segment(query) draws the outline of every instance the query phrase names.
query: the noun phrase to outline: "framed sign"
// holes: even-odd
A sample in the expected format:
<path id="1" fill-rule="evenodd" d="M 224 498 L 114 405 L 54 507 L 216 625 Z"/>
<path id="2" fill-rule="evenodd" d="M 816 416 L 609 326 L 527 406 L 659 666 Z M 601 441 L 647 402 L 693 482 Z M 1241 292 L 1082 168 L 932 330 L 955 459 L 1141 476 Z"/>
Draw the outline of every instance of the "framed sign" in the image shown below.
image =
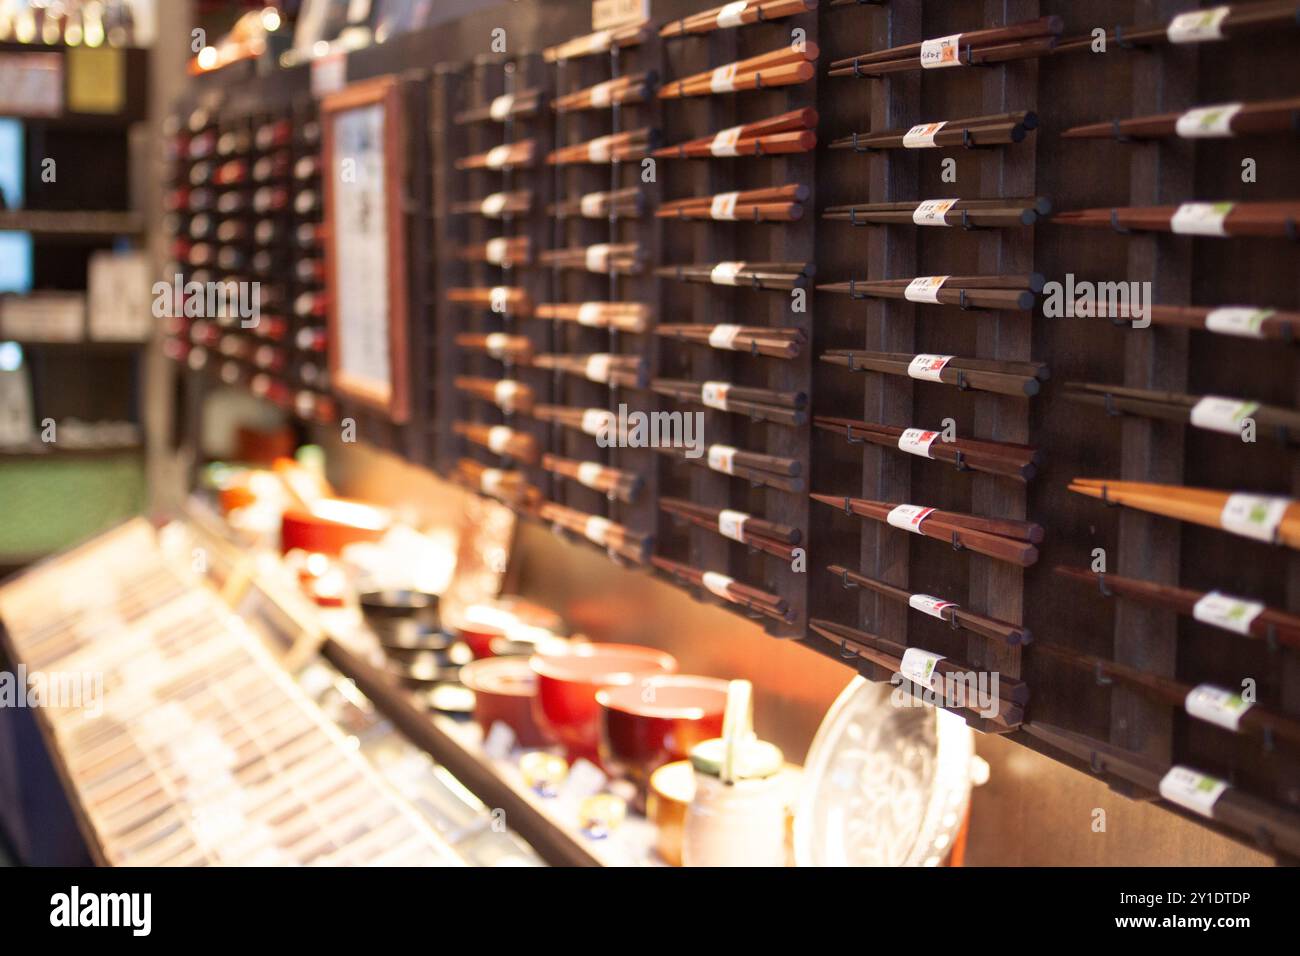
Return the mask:
<path id="1" fill-rule="evenodd" d="M 406 234 L 402 198 L 406 169 L 406 143 L 400 81 L 390 76 L 354 84 L 322 98 L 324 234 L 326 278 L 329 293 L 329 367 L 334 391 L 381 411 L 397 424 L 406 422 L 410 413 L 410 379 L 407 340 Z"/>

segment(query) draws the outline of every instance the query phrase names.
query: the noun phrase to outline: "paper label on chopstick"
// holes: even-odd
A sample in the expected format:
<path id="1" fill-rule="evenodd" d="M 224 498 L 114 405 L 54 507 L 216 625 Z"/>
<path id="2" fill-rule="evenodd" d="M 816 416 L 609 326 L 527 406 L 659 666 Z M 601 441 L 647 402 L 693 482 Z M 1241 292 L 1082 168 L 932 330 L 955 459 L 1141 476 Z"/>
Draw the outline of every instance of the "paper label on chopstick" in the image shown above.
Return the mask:
<path id="1" fill-rule="evenodd" d="M 942 612 L 949 607 L 954 608 L 958 606 L 953 602 L 944 600 L 927 594 L 917 593 L 910 596 L 908 602 L 910 607 L 923 613 L 942 620 L 946 620 Z"/>
<path id="2" fill-rule="evenodd" d="M 728 509 L 724 509 L 719 512 L 718 521 L 718 529 L 720 534 L 732 540 L 743 542 L 745 524 L 750 516 L 746 513 Z"/>
<path id="3" fill-rule="evenodd" d="M 507 260 L 509 253 L 509 240 L 505 238 L 499 237 L 488 240 L 485 246 L 485 257 L 488 262 L 494 264 L 500 264 Z"/>
<path id="4" fill-rule="evenodd" d="M 602 547 L 607 546 L 609 532 L 613 523 L 602 517 L 592 515 L 585 521 L 584 536 L 590 541 Z"/>
<path id="5" fill-rule="evenodd" d="M 960 200 L 954 199 L 935 199 L 922 201 L 913 212 L 912 220 L 915 224 L 921 226 L 948 226 L 944 215 Z"/>
<path id="6" fill-rule="evenodd" d="M 508 311 L 510 293 L 511 291 L 510 287 L 500 286 L 496 287 L 492 287 L 489 292 L 489 307 L 492 312 L 501 314 Z"/>
<path id="7" fill-rule="evenodd" d="M 585 364 L 585 377 L 591 381 L 602 383 L 608 382 L 612 359 L 610 354 L 600 353 L 589 356 Z"/>
<path id="8" fill-rule="evenodd" d="M 495 169 L 503 167 L 508 163 L 511 152 L 511 148 L 509 144 L 503 144 L 492 149 L 487 153 L 485 161 L 486 167 Z"/>
<path id="9" fill-rule="evenodd" d="M 932 458 L 931 447 L 940 436 L 940 432 L 916 428 L 907 428 L 899 436 L 897 446 L 901 451 L 921 457 Z"/>
<path id="10" fill-rule="evenodd" d="M 1225 39 L 1221 27 L 1231 8 L 1226 5 L 1202 10 L 1189 11 L 1178 15 L 1171 20 L 1167 29 L 1167 36 L 1170 43 L 1177 44 L 1197 43 Z"/>
<path id="11" fill-rule="evenodd" d="M 588 162 L 593 163 L 606 163 L 610 161 L 611 153 L 611 143 L 609 137 L 600 137 L 589 142 L 587 149 L 587 154 Z"/>
<path id="12" fill-rule="evenodd" d="M 499 359 L 504 356 L 510 344 L 510 335 L 498 332 L 489 334 L 484 338 L 485 350 L 491 357 Z"/>
<path id="13" fill-rule="evenodd" d="M 708 343 L 712 348 L 730 350 L 735 348 L 735 341 L 741 330 L 742 326 L 733 324 L 719 324 L 710 331 L 708 338 Z"/>
<path id="14" fill-rule="evenodd" d="M 739 192 L 728 192 L 715 195 L 711 200 L 710 218 L 721 220 L 734 220 L 736 217 L 735 213 Z"/>
<path id="15" fill-rule="evenodd" d="M 948 355 L 918 354 L 910 361 L 907 372 L 908 376 L 914 379 L 935 382 L 942 382 L 941 372 L 955 356 Z"/>
<path id="16" fill-rule="evenodd" d="M 480 488 L 484 493 L 494 496 L 499 496 L 502 491 L 502 487 L 506 476 L 505 472 L 499 469 L 486 469 L 481 473 L 480 482 Z"/>
<path id="17" fill-rule="evenodd" d="M 947 68 L 961 66 L 960 55 L 961 33 L 923 41 L 921 46 L 920 61 L 923 69 Z"/>
<path id="18" fill-rule="evenodd" d="M 725 411 L 729 410 L 727 398 L 731 387 L 730 383 L 714 381 L 706 381 L 701 387 L 701 403 L 707 407 Z"/>
<path id="19" fill-rule="evenodd" d="M 597 327 L 604 325 L 603 318 L 603 303 L 597 302 L 588 302 L 580 305 L 577 314 L 577 323 L 584 326 Z"/>
<path id="20" fill-rule="evenodd" d="M 1264 338 L 1262 327 L 1265 320 L 1274 315 L 1276 310 L 1251 307 L 1230 306 L 1213 309 L 1206 315 L 1205 326 L 1207 330 L 1221 334 L 1252 338 Z"/>
<path id="21" fill-rule="evenodd" d="M 720 262 L 711 269 L 710 279 L 712 283 L 717 284 L 734 286 L 739 284 L 738 274 L 745 268 L 745 262 Z"/>
<path id="22" fill-rule="evenodd" d="M 1209 203 L 1205 202 L 1190 202 L 1179 205 L 1171 220 L 1171 230 L 1176 234 L 1215 236 L 1228 236 L 1224 222 L 1234 207 L 1234 203 L 1230 202 Z"/>
<path id="23" fill-rule="evenodd" d="M 733 157 L 738 155 L 737 144 L 744 130 L 744 126 L 736 126 L 718 132 L 711 141 L 709 149 L 712 156 L 719 157 Z"/>
<path id="24" fill-rule="evenodd" d="M 931 507 L 927 507 L 910 504 L 901 504 L 892 509 L 886 517 L 887 524 L 917 534 L 921 534 L 921 524 L 935 509 Z"/>
<path id="25" fill-rule="evenodd" d="M 596 272 L 603 272 L 607 270 L 610 246 L 607 242 L 589 246 L 585 253 L 585 263 L 587 271 Z"/>
<path id="26" fill-rule="evenodd" d="M 712 71 L 710 79 L 710 92 L 715 93 L 734 92 L 734 83 L 739 63 L 732 63 L 717 68 Z"/>
<path id="27" fill-rule="evenodd" d="M 612 81 L 605 81 L 592 87 L 590 93 L 590 100 L 592 108 L 603 108 L 610 105 L 612 97 Z"/>
<path id="28" fill-rule="evenodd" d="M 709 468 L 727 474 L 732 474 L 734 469 L 734 458 L 737 452 L 735 447 L 719 444 L 709 446 L 707 453 L 707 463 Z"/>
<path id="29" fill-rule="evenodd" d="M 480 213 L 485 216 L 494 217 L 500 215 L 507 203 L 507 194 L 500 192 L 485 197 L 480 204 Z"/>
<path id="30" fill-rule="evenodd" d="M 584 218 L 602 218 L 605 214 L 604 210 L 605 194 L 600 192 L 593 192 L 582 196 L 579 201 L 580 213 Z"/>
<path id="31" fill-rule="evenodd" d="M 1190 421 L 1193 426 L 1208 430 L 1240 436 L 1243 421 L 1253 415 L 1260 407 L 1260 403 L 1213 395 L 1201 398 L 1190 411 Z"/>
<path id="32" fill-rule="evenodd" d="M 1241 717 L 1254 705 L 1250 702 L 1243 700 L 1241 696 L 1225 689 L 1208 684 L 1201 684 L 1189 691 L 1185 699 L 1185 710 L 1192 717 L 1209 722 L 1233 731 L 1238 731 Z"/>
<path id="33" fill-rule="evenodd" d="M 931 686 L 937 662 L 944 660 L 944 656 L 915 647 L 910 647 L 905 650 L 900 663 L 899 673 L 910 680 L 923 686 L 927 687 Z"/>
<path id="34" fill-rule="evenodd" d="M 933 123 L 915 125 L 903 136 L 902 145 L 908 149 L 935 148 L 935 135 L 945 126 L 947 121 L 941 121 Z"/>
<path id="35" fill-rule="evenodd" d="M 604 467 L 598 463 L 592 462 L 584 462 L 579 464 L 577 471 L 577 479 L 579 483 L 587 487 L 596 487 L 604 473 Z"/>
<path id="36" fill-rule="evenodd" d="M 735 583 L 734 579 L 718 572 L 707 571 L 703 573 L 702 582 L 704 587 L 714 595 L 724 599 L 730 599 L 728 588 Z"/>
<path id="37" fill-rule="evenodd" d="M 1185 766 L 1175 765 L 1168 771 L 1159 784 L 1159 793 L 1163 799 L 1208 818 L 1213 818 L 1213 808 L 1218 799 L 1229 786 L 1227 782 Z"/>
<path id="38" fill-rule="evenodd" d="M 1176 120 L 1176 133 L 1181 138 L 1218 138 L 1231 137 L 1235 135 L 1231 127 L 1232 121 L 1245 105 L 1239 102 L 1189 109 Z"/>
<path id="39" fill-rule="evenodd" d="M 737 27 L 743 25 L 742 16 L 748 6 L 748 0 L 735 0 L 726 4 L 719 9 L 716 19 L 716 26 L 720 29 Z"/>
<path id="40" fill-rule="evenodd" d="M 1220 515 L 1220 524 L 1223 529 L 1253 539 L 1273 543 L 1278 541 L 1277 530 L 1287 510 L 1295 501 L 1284 497 L 1236 493 L 1229 495 Z"/>
<path id="41" fill-rule="evenodd" d="M 1193 607 L 1192 614 L 1195 620 L 1242 635 L 1249 635 L 1252 624 L 1265 609 L 1265 605 L 1216 591 L 1210 591 L 1200 598 Z"/>
<path id="42" fill-rule="evenodd" d="M 939 291 L 950 276 L 918 276 L 912 280 L 905 289 L 905 300 L 913 302 L 935 304 L 939 302 Z"/>
<path id="43" fill-rule="evenodd" d="M 507 447 L 514 434 L 508 426 L 497 425 L 490 428 L 487 435 L 487 447 L 496 454 L 505 454 Z"/>
<path id="44" fill-rule="evenodd" d="M 607 429 L 612 433 L 616 422 L 614 413 L 603 409 L 588 409 L 584 411 L 581 423 L 581 430 L 585 433 L 593 436 L 597 436 Z"/>
<path id="45" fill-rule="evenodd" d="M 513 94 L 505 94 L 495 98 L 491 103 L 489 107 L 489 114 L 492 120 L 500 121 L 508 117 L 515 103 L 515 98 Z"/>
<path id="46" fill-rule="evenodd" d="M 514 409 L 515 400 L 519 391 L 519 383 L 509 380 L 503 380 L 496 383 L 493 390 L 494 400 L 503 410 L 510 411 Z"/>

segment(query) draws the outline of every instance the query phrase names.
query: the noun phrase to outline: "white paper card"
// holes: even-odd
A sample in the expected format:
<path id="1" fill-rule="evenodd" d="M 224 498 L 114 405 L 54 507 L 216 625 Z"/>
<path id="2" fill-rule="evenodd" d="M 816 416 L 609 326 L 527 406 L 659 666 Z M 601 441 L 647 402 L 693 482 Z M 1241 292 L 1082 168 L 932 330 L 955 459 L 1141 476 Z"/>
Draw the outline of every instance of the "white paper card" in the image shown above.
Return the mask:
<path id="1" fill-rule="evenodd" d="M 1224 237 L 1228 235 L 1225 224 L 1227 217 L 1234 207 L 1234 203 L 1228 202 L 1209 203 L 1205 202 L 1190 202 L 1179 205 L 1171 220 L 1171 230 L 1176 234 Z"/>
<path id="2" fill-rule="evenodd" d="M 710 278 L 712 283 L 717 284 L 734 286 L 739 284 L 738 275 L 745 267 L 745 263 L 731 261 L 719 263 L 712 268 Z"/>
<path id="3" fill-rule="evenodd" d="M 1228 786 L 1227 782 L 1181 765 L 1175 765 L 1168 771 L 1159 784 L 1159 793 L 1163 799 L 1208 818 L 1212 818 L 1214 805 Z"/>
<path id="4" fill-rule="evenodd" d="M 1176 133 L 1180 138 L 1222 138 L 1234 136 L 1231 126 L 1232 121 L 1245 104 L 1237 102 L 1194 108 L 1185 112 L 1176 120 Z"/>
<path id="5" fill-rule="evenodd" d="M 912 302 L 934 304 L 939 303 L 939 291 L 950 276 L 918 276 L 912 280 L 905 289 L 905 299 Z"/>
<path id="6" fill-rule="evenodd" d="M 710 145 L 710 154 L 716 157 L 732 157 L 737 155 L 737 144 L 743 131 L 743 127 L 739 126 L 722 130 L 715 135 Z"/>
<path id="7" fill-rule="evenodd" d="M 708 468 L 728 474 L 733 474 L 734 462 L 734 457 L 737 451 L 735 447 L 719 444 L 715 444 L 708 447 L 707 458 Z"/>
<path id="8" fill-rule="evenodd" d="M 934 458 L 931 449 L 935 441 L 939 439 L 940 432 L 917 428 L 907 428 L 900 434 L 897 444 L 898 450 L 921 457 Z"/>
<path id="9" fill-rule="evenodd" d="M 1240 436 L 1243 421 L 1250 418 L 1260 407 L 1261 403 L 1220 396 L 1209 395 L 1202 398 L 1191 408 L 1190 421 L 1193 426 L 1204 429 L 1233 435 Z"/>
<path id="10" fill-rule="evenodd" d="M 597 302 L 588 302 L 580 305 L 577 314 L 577 324 L 594 328 L 605 324 L 602 318 L 603 312 L 603 303 Z"/>
<path id="11" fill-rule="evenodd" d="M 487 166 L 494 169 L 504 167 L 508 163 L 511 150 L 510 144 L 503 144 L 492 149 L 488 152 L 485 161 Z"/>
<path id="12" fill-rule="evenodd" d="M 723 508 L 719 513 L 718 522 L 719 533 L 728 538 L 737 541 L 744 542 L 744 530 L 745 524 L 749 517 L 747 513 Z"/>
<path id="13" fill-rule="evenodd" d="M 501 121 L 509 116 L 515 102 L 515 98 L 513 94 L 505 94 L 495 98 L 491 103 L 489 107 L 489 114 L 492 120 Z"/>
<path id="14" fill-rule="evenodd" d="M 722 93 L 734 91 L 734 80 L 736 75 L 738 64 L 732 63 L 712 70 L 710 81 L 710 92 L 715 93 Z"/>
<path id="15" fill-rule="evenodd" d="M 935 148 L 935 135 L 946 125 L 946 121 L 915 125 L 905 134 L 902 141 L 904 149 Z"/>
<path id="16" fill-rule="evenodd" d="M 608 266 L 609 248 L 609 243 L 598 243 L 588 247 L 585 254 L 585 263 L 587 271 L 596 272 L 605 272 Z"/>
<path id="17" fill-rule="evenodd" d="M 577 474 L 577 480 L 586 487 L 596 487 L 597 484 L 604 472 L 604 467 L 598 463 L 592 462 L 584 462 L 578 465 Z"/>
<path id="18" fill-rule="evenodd" d="M 935 382 L 942 382 L 941 374 L 946 365 L 955 357 L 950 355 L 918 354 L 909 363 L 907 374 L 914 379 Z"/>
<path id="19" fill-rule="evenodd" d="M 480 213 L 485 216 L 492 217 L 499 216 L 504 209 L 507 202 L 507 197 L 505 193 L 498 192 L 485 197 L 480 204 Z"/>
<path id="20" fill-rule="evenodd" d="M 1240 718 L 1254 705 L 1229 690 L 1208 684 L 1201 684 L 1191 689 L 1185 699 L 1185 710 L 1192 717 L 1235 731 L 1239 730 Z"/>
<path id="21" fill-rule="evenodd" d="M 915 647 L 910 647 L 905 650 L 901 660 L 899 672 L 910 680 L 923 686 L 928 687 L 932 686 L 932 681 L 937 663 L 945 658 L 943 656 Z"/>
<path id="22" fill-rule="evenodd" d="M 961 66 L 960 57 L 960 44 L 962 33 L 923 41 L 920 54 L 921 65 L 923 69 L 947 68 Z"/>
<path id="23" fill-rule="evenodd" d="M 506 261 L 508 257 L 509 243 L 506 238 L 499 237 L 488 240 L 485 245 L 485 256 L 488 262 L 494 264 L 500 264 Z"/>
<path id="24" fill-rule="evenodd" d="M 920 226 L 948 226 L 944 215 L 960 200 L 953 198 L 951 199 L 935 199 L 922 201 L 913 212 L 913 222 Z"/>
<path id="25" fill-rule="evenodd" d="M 509 442 L 513 438 L 514 432 L 508 426 L 498 425 L 488 429 L 487 444 L 490 450 L 497 454 L 504 454 Z"/>
<path id="26" fill-rule="evenodd" d="M 705 588 L 716 596 L 725 599 L 729 599 L 728 587 L 734 583 L 734 579 L 718 572 L 706 571 L 703 575 L 703 584 Z"/>
<path id="27" fill-rule="evenodd" d="M 736 339 L 742 327 L 734 324 L 719 324 L 712 329 L 708 337 L 708 344 L 712 347 L 718 349 L 732 350 Z"/>
<path id="28" fill-rule="evenodd" d="M 588 540 L 603 547 L 607 545 L 609 531 L 612 525 L 610 521 L 600 516 L 593 515 L 588 518 L 585 525 L 584 534 Z"/>
<path id="29" fill-rule="evenodd" d="M 1221 27 L 1222 23 L 1230 11 L 1230 7 L 1225 5 L 1203 10 L 1188 11 L 1173 17 L 1167 29 L 1167 37 L 1172 44 L 1197 43 L 1225 39 Z"/>
<path id="30" fill-rule="evenodd" d="M 519 391 L 519 383 L 509 380 L 503 380 L 496 383 L 493 391 L 495 403 L 506 411 L 512 411 Z"/>
<path id="31" fill-rule="evenodd" d="M 1285 497 L 1267 496 L 1242 493 L 1230 494 L 1220 516 L 1220 524 L 1223 529 L 1243 536 L 1271 543 L 1277 541 L 1277 529 L 1283 517 L 1293 500 Z"/>
<path id="32" fill-rule="evenodd" d="M 735 213 L 739 192 L 728 192 L 715 195 L 711 200 L 710 214 L 711 218 L 722 220 L 734 220 L 736 217 Z"/>
<path id="33" fill-rule="evenodd" d="M 927 594 L 918 593 L 910 596 L 908 602 L 910 607 L 928 615 L 942 620 L 946 620 L 942 612 L 948 608 L 957 606 L 954 602 L 943 600 Z"/>
<path id="34" fill-rule="evenodd" d="M 716 20 L 716 26 L 720 29 L 731 28 L 741 26 L 743 22 L 741 17 L 748 6 L 748 0 L 734 0 L 719 8 Z"/>
<path id="35" fill-rule="evenodd" d="M 921 524 L 935 509 L 931 507 L 927 507 L 908 504 L 901 504 L 892 509 L 887 515 L 886 520 L 889 525 L 918 534 L 921 534 Z"/>
<path id="36" fill-rule="evenodd" d="M 615 419 L 613 413 L 604 409 L 588 409 L 583 412 L 581 430 L 586 434 L 597 436 L 607 429 L 612 432 L 615 425 Z"/>
<path id="37" fill-rule="evenodd" d="M 729 383 L 713 381 L 704 382 L 701 388 L 701 403 L 707 407 L 724 411 L 728 410 L 727 396 L 731 387 Z"/>
<path id="38" fill-rule="evenodd" d="M 611 354 L 599 353 L 588 357 L 585 366 L 585 377 L 592 381 L 602 383 L 608 382 L 612 359 Z"/>
<path id="39" fill-rule="evenodd" d="M 582 196 L 579 202 L 581 216 L 587 218 L 602 218 L 605 214 L 605 194 L 600 192 L 593 192 Z"/>
<path id="40" fill-rule="evenodd" d="M 1275 314 L 1275 310 L 1244 306 L 1227 306 L 1212 310 L 1206 317 L 1206 329 L 1221 334 L 1252 338 L 1263 338 L 1262 325 L 1265 320 Z"/>
<path id="41" fill-rule="evenodd" d="M 1195 620 L 1243 635 L 1249 635 L 1251 625 L 1265 609 L 1265 604 L 1244 599 L 1217 591 L 1210 591 L 1198 600 L 1193 608 L 1193 616 Z"/>

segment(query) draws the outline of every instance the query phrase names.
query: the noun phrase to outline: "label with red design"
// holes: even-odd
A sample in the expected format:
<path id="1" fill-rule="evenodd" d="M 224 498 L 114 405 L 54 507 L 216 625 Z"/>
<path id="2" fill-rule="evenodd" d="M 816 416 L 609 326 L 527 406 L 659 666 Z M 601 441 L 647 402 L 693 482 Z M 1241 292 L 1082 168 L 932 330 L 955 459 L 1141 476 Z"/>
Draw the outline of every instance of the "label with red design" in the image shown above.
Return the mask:
<path id="1" fill-rule="evenodd" d="M 736 447 L 719 444 L 709 446 L 707 453 L 707 463 L 709 468 L 727 474 L 732 474 L 734 469 L 734 458 L 737 452 Z"/>
<path id="2" fill-rule="evenodd" d="M 955 198 L 949 199 L 934 199 L 922 201 L 913 212 L 912 220 L 915 224 L 921 226 L 948 226 L 945 216 L 959 200 Z"/>
<path id="3" fill-rule="evenodd" d="M 728 410 L 727 397 L 731 387 L 730 383 L 713 381 L 704 382 L 701 388 L 701 403 L 707 407 L 724 411 Z"/>
<path id="4" fill-rule="evenodd" d="M 950 276 L 920 276 L 913 279 L 904 290 L 906 300 L 918 303 L 939 304 L 939 291 Z"/>
<path id="5" fill-rule="evenodd" d="M 923 41 L 921 46 L 920 61 L 923 69 L 947 68 L 961 66 L 960 55 L 961 33 Z"/>
<path id="6" fill-rule="evenodd" d="M 931 447 L 940 437 L 940 432 L 916 428 L 907 428 L 899 436 L 897 446 L 901 451 L 921 457 L 933 458 Z"/>
<path id="7" fill-rule="evenodd" d="M 738 155 L 737 144 L 744 130 L 744 126 L 736 126 L 718 132 L 713 138 L 709 147 L 711 155 L 718 157 L 733 157 Z"/>
<path id="8" fill-rule="evenodd" d="M 927 507 L 910 504 L 901 504 L 892 509 L 887 515 L 886 520 L 889 525 L 918 534 L 922 533 L 921 524 L 935 509 L 931 507 Z"/>
<path id="9" fill-rule="evenodd" d="M 719 533 L 728 538 L 740 542 L 744 541 L 744 526 L 750 516 L 746 513 L 728 509 L 724 509 L 719 512 L 718 521 L 718 527 Z"/>
<path id="10" fill-rule="evenodd" d="M 941 373 L 955 356 L 950 355 L 918 354 L 909 363 L 907 373 L 910 378 L 926 381 L 937 382 L 943 382 Z"/>
<path id="11" fill-rule="evenodd" d="M 946 125 L 946 121 L 932 123 L 915 125 L 904 134 L 902 142 L 903 146 L 908 149 L 935 148 L 935 135 Z"/>
<path id="12" fill-rule="evenodd" d="M 943 600 L 927 594 L 918 593 L 910 595 L 908 603 L 911 608 L 941 620 L 948 620 L 943 613 L 945 609 L 959 607 L 954 602 Z"/>
<path id="13" fill-rule="evenodd" d="M 735 220 L 736 216 L 735 211 L 739 193 L 734 191 L 715 195 L 712 199 L 710 209 L 711 218 L 719 220 Z"/>

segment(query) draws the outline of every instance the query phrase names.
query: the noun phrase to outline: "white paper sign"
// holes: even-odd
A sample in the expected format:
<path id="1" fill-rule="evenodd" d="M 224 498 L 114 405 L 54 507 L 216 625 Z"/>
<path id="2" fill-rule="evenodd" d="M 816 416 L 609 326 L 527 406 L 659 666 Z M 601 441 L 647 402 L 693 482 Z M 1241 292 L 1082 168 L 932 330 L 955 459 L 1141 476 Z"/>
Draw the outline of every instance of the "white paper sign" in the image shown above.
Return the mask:
<path id="1" fill-rule="evenodd" d="M 505 411 L 514 411 L 515 401 L 519 393 L 519 383 L 509 380 L 503 380 L 496 383 L 493 390 L 494 402 Z"/>
<path id="2" fill-rule="evenodd" d="M 585 377 L 591 381 L 602 383 L 608 382 L 612 361 L 612 355 L 603 353 L 590 355 L 585 364 Z"/>
<path id="3" fill-rule="evenodd" d="M 734 82 L 738 66 L 737 62 L 716 68 L 712 71 L 710 79 L 710 91 L 715 94 L 735 91 Z"/>
<path id="4" fill-rule="evenodd" d="M 725 599 L 729 599 L 728 587 L 735 583 L 733 578 L 717 572 L 707 571 L 703 574 L 703 586 L 716 596 Z"/>
<path id="5" fill-rule="evenodd" d="M 508 426 L 498 425 L 490 427 L 487 437 L 487 444 L 489 449 L 496 454 L 505 454 L 507 446 L 515 434 Z"/>
<path id="6" fill-rule="evenodd" d="M 711 218 L 721 220 L 734 220 L 736 217 L 735 213 L 739 192 L 729 192 L 715 195 L 711 201 L 710 214 Z"/>
<path id="7" fill-rule="evenodd" d="M 585 263 L 587 271 L 596 272 L 605 272 L 608 266 L 610 245 L 606 243 L 598 243 L 588 247 L 585 254 Z"/>
<path id="8" fill-rule="evenodd" d="M 603 303 L 597 302 L 588 302 L 580 305 L 577 314 L 577 321 L 579 325 L 594 327 L 603 326 Z"/>
<path id="9" fill-rule="evenodd" d="M 581 430 L 585 433 L 596 437 L 606 430 L 612 433 L 616 424 L 616 419 L 612 412 L 602 409 L 586 409 L 583 414 L 581 425 Z"/>
<path id="10" fill-rule="evenodd" d="M 490 195 L 484 198 L 480 205 L 480 213 L 485 216 L 490 217 L 494 217 L 499 216 L 504 209 L 507 202 L 507 194 L 498 192 Z"/>
<path id="11" fill-rule="evenodd" d="M 720 29 L 739 27 L 743 24 L 742 15 L 748 7 L 748 0 L 733 0 L 719 9 L 716 19 L 716 26 Z"/>
<path id="12" fill-rule="evenodd" d="M 736 126 L 721 131 L 714 135 L 709 148 L 712 156 L 719 157 L 733 157 L 738 154 L 737 145 L 743 131 L 743 126 Z"/>
<path id="13" fill-rule="evenodd" d="M 595 488 L 600 480 L 605 470 L 603 466 L 598 463 L 592 462 L 582 462 L 577 469 L 577 481 L 585 486 Z"/>
<path id="14" fill-rule="evenodd" d="M 587 519 L 584 529 L 584 534 L 587 539 L 596 544 L 603 547 L 607 546 L 609 532 L 612 526 L 612 522 L 600 516 L 593 515 Z"/>
<path id="15" fill-rule="evenodd" d="M 505 94 L 495 98 L 491 103 L 489 107 L 489 114 L 492 120 L 501 121 L 508 117 L 510 114 L 515 102 L 515 98 L 513 94 Z"/>
<path id="16" fill-rule="evenodd" d="M 943 620 L 947 620 L 942 612 L 949 607 L 958 607 L 954 602 L 943 600 L 927 594 L 919 593 L 910 595 L 908 603 L 910 607 L 928 615 Z"/>

